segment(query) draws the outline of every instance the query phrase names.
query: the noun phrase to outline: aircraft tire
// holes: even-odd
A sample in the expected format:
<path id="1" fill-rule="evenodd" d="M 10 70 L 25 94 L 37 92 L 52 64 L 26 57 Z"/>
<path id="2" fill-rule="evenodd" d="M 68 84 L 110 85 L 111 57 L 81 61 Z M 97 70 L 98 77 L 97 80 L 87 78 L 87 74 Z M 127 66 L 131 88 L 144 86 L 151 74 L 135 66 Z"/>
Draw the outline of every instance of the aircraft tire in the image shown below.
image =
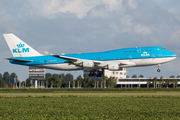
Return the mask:
<path id="1" fill-rule="evenodd" d="M 160 72 L 162 70 L 158 69 L 157 68 L 157 72 Z"/>

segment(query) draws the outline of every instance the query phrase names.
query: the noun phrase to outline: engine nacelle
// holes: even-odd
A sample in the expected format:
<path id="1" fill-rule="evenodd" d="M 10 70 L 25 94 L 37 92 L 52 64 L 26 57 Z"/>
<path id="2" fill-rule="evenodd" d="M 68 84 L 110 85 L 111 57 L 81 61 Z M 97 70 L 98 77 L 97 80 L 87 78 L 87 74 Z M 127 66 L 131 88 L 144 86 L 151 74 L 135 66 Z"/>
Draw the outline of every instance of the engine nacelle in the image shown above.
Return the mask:
<path id="1" fill-rule="evenodd" d="M 113 71 L 118 70 L 119 70 L 119 65 L 117 64 L 108 64 L 107 67 L 108 70 L 113 70 L 111 71 L 115 70 Z"/>
<path id="2" fill-rule="evenodd" d="M 82 66 L 85 67 L 94 67 L 94 62 L 92 61 L 84 61 L 83 63 L 82 61 Z"/>

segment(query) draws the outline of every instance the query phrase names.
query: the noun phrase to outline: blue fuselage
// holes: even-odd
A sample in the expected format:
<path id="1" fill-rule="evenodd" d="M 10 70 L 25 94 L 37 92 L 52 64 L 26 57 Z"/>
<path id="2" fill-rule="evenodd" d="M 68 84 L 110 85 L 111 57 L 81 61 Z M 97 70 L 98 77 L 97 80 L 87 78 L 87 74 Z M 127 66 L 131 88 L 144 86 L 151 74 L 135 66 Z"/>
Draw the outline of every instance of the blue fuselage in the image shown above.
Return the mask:
<path id="1" fill-rule="evenodd" d="M 74 58 L 84 59 L 88 60 L 105 61 L 123 60 L 143 59 L 158 58 L 177 57 L 177 55 L 167 50 L 162 47 L 143 47 L 139 48 L 130 48 L 120 49 L 108 51 L 102 52 L 88 53 L 70 54 L 64 54 L 60 56 L 66 56 Z M 20 62 L 12 60 L 9 61 L 14 64 L 26 65 L 30 66 L 33 65 L 39 65 L 56 64 L 61 64 L 65 63 L 66 60 L 52 56 L 44 55 L 44 56 L 26 57 L 11 57 L 14 59 L 32 60 L 34 61 L 32 62 Z"/>

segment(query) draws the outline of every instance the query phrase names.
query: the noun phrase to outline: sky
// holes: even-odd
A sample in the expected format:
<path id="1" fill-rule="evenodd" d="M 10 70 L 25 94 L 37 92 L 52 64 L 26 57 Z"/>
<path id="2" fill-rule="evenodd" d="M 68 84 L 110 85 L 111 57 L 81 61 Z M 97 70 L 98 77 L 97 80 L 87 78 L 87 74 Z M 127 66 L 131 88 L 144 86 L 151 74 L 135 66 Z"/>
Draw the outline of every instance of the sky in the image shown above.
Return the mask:
<path id="1" fill-rule="evenodd" d="M 161 66 L 161 72 L 157 74 L 157 66 L 127 68 L 127 72 L 130 77 L 135 74 L 138 75 L 142 74 L 146 77 L 168 77 L 172 75 L 176 76 L 180 75 L 180 33 L 180 1 L 176 0 L 0 0 L 0 57 L 0 73 L 3 73 L 7 71 L 10 73 L 15 72 L 20 80 L 25 80 L 28 76 L 28 66 L 23 66 L 11 64 L 3 58 L 13 57 L 3 37 L 3 34 L 8 33 L 13 33 L 22 40 L 39 52 L 43 54 L 45 53 L 42 51 L 48 51 L 54 54 L 69 53 L 99 52 L 104 51 L 123 48 L 136 47 L 161 46 L 177 54 L 178 58 Z M 48 70 L 47 68 L 46 72 L 55 73 L 72 73 L 76 79 L 76 77 L 84 73 L 81 71 L 66 71 Z"/>

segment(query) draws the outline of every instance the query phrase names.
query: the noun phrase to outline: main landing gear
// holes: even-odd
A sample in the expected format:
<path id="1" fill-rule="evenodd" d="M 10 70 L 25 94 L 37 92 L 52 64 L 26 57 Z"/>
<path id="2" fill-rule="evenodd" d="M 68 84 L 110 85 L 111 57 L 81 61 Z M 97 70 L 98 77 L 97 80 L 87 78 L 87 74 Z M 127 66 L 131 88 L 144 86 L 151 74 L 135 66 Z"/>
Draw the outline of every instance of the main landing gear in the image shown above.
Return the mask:
<path id="1" fill-rule="evenodd" d="M 87 74 L 91 77 L 102 77 L 104 73 L 104 70 L 95 70 L 97 71 L 94 70 L 92 71 L 89 72 L 91 73 Z"/>
<path id="2" fill-rule="evenodd" d="M 158 72 L 162 71 L 160 69 L 161 64 L 158 64 L 158 67 L 157 72 Z"/>

